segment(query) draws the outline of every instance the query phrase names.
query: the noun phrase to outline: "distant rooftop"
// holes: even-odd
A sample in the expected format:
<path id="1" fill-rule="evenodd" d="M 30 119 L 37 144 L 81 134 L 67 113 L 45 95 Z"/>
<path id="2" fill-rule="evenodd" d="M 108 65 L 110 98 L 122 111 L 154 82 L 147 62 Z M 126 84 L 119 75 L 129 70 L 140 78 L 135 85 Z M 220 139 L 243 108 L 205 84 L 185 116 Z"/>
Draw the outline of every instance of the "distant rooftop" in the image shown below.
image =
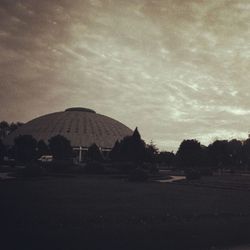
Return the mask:
<path id="1" fill-rule="evenodd" d="M 80 107 L 71 107 L 73 108 L 69 108 L 65 110 L 65 112 L 72 111 L 78 111 L 83 112 L 96 113 L 94 110 L 86 108 Z"/>

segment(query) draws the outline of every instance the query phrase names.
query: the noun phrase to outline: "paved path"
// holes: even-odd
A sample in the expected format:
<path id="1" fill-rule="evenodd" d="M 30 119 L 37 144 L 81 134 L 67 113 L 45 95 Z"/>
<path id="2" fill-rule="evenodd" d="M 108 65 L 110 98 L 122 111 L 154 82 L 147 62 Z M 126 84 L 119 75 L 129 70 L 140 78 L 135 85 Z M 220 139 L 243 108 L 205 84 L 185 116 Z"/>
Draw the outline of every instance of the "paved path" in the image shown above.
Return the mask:
<path id="1" fill-rule="evenodd" d="M 186 177 L 184 176 L 171 176 L 170 175 L 171 179 L 156 180 L 157 182 L 164 183 L 169 183 L 177 181 L 186 179 Z"/>

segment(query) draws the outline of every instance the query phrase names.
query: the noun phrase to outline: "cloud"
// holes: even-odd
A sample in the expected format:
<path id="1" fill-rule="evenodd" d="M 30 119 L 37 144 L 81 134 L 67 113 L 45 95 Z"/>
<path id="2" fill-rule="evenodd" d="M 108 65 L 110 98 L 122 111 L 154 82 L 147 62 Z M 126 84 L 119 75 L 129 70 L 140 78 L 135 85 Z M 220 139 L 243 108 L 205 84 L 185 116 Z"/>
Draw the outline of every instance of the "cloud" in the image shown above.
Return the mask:
<path id="1" fill-rule="evenodd" d="M 248 0 L 231 1 L 163 0 L 149 0 L 124 1 L 120 0 L 50 1 L 15 0 L 11 1 L 3 0 L 0 4 L 0 89 L 1 106 L 6 107 L 1 110 L 1 119 L 26 121 L 36 116 L 74 106 L 88 107 L 119 120 L 132 128 L 138 127 L 146 141 L 152 140 L 162 149 L 175 150 L 184 138 L 198 138 L 203 143 L 208 143 L 216 137 L 247 136 L 249 129 L 250 100 L 249 96 L 250 60 L 250 14 Z"/>

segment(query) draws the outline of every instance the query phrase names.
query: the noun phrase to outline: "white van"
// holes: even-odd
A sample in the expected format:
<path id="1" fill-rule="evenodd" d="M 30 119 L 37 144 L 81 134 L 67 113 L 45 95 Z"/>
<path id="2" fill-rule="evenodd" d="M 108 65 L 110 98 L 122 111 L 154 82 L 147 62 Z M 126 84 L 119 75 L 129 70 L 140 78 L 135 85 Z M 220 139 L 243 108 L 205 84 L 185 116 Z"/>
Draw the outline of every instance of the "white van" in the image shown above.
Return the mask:
<path id="1" fill-rule="evenodd" d="M 51 155 L 45 155 L 41 156 L 38 160 L 38 161 L 45 162 L 52 162 L 53 160 L 53 156 Z"/>

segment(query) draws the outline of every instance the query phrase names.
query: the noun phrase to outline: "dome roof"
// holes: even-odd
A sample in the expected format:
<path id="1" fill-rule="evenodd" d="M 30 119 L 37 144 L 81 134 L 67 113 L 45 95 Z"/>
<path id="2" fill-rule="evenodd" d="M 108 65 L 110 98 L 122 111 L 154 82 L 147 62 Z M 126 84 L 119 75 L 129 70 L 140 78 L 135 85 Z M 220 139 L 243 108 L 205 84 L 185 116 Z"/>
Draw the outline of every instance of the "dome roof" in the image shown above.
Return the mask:
<path id="1" fill-rule="evenodd" d="M 50 138 L 57 135 L 62 135 L 68 139 L 73 147 L 88 147 L 95 142 L 99 147 L 106 148 L 112 148 L 116 141 L 121 139 L 124 137 L 133 133 L 131 129 L 127 127 L 123 124 L 109 117 L 97 113 L 90 109 L 76 107 L 67 109 L 63 112 L 57 112 L 49 114 L 33 119 L 17 129 L 5 138 L 4 143 L 7 145 L 13 145 L 16 137 L 20 135 L 31 135 L 38 141 L 43 140 L 47 143 Z"/>

